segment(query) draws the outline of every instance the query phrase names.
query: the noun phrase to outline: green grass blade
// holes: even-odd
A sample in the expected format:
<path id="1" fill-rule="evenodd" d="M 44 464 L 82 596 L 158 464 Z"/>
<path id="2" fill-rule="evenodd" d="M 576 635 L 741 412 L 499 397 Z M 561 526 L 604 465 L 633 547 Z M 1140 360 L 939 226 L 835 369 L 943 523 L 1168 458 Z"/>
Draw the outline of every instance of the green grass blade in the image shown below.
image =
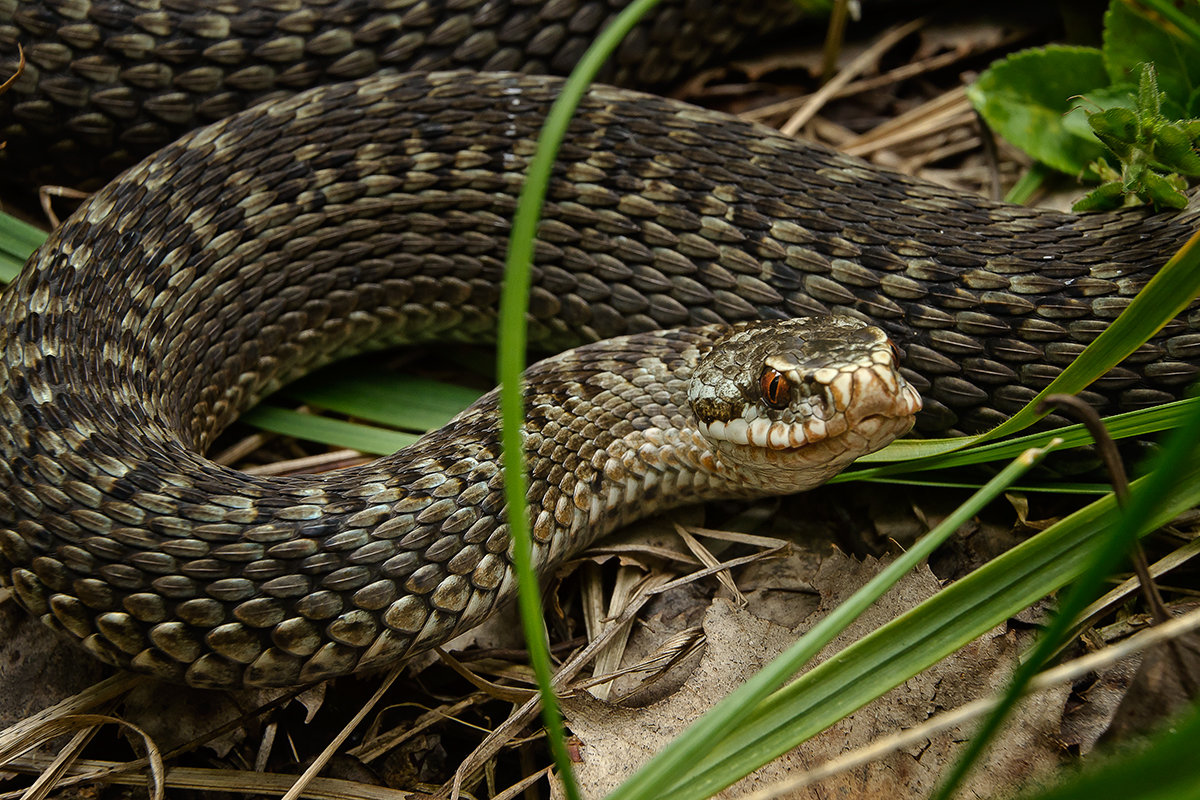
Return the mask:
<path id="1" fill-rule="evenodd" d="M 794 747 L 870 701 L 928 667 L 1047 594 L 1076 579 L 1086 568 L 1092 549 L 1120 516 L 1111 493 L 1078 511 L 992 561 L 847 648 L 768 698 L 702 761 L 698 761 L 659 796 L 665 800 L 700 800 Z M 1139 534 L 1152 530 L 1200 502 L 1200 450 L 1198 446 L 1177 472 L 1178 480 L 1170 493 L 1138 525 Z M 1143 492 L 1148 476 L 1133 483 L 1134 492 Z"/>
<path id="2" fill-rule="evenodd" d="M 1098 483 L 1067 483 L 1052 482 L 1043 484 L 1014 484 L 1006 489 L 1010 492 L 1100 495 L 1106 494 L 1112 489 L 1108 484 Z M 930 479 L 926 480 L 897 478 L 868 479 L 866 482 L 890 485 L 917 486 L 922 487 L 978 490 L 984 484 L 980 482 L 971 482 Z"/>
<path id="3" fill-rule="evenodd" d="M 831 479 L 831 483 L 878 479 L 929 470 L 954 468 L 969 465 L 1011 459 L 1029 447 L 1042 447 L 1053 438 L 1062 438 L 1064 448 L 1091 445 L 1092 438 L 1083 425 L 1076 424 L 1057 429 L 975 446 L 958 451 L 875 467 L 849 470 Z M 1176 428 L 1200 405 L 1199 397 L 1102 418 L 1113 439 L 1140 437 Z"/>
<path id="4" fill-rule="evenodd" d="M 1039 562 L 1029 575 L 1024 565 L 1011 576 L 1002 572 L 1013 562 L 1002 557 L 978 572 L 983 578 L 967 577 L 922 606 L 951 617 L 932 616 L 940 623 L 931 629 L 912 622 L 906 624 L 919 629 L 895 631 L 896 642 L 880 642 L 874 633 L 862 641 L 872 644 L 849 652 L 866 654 L 853 683 L 838 683 L 840 676 L 825 678 L 829 670 L 823 665 L 758 705 L 751 695 L 733 694 L 744 706 L 731 712 L 746 718 L 731 729 L 725 717 L 708 724 L 706 715 L 679 738 L 684 739 L 698 728 L 709 741 L 688 741 L 687 750 L 668 767 L 660 766 L 675 742 L 630 780 L 638 781 L 626 796 L 620 788 L 614 797 L 642 797 L 701 798 L 721 789 L 963 645 L 1007 617 L 1065 583 L 1064 568 L 1071 567 L 1070 578 L 1082 571 L 1079 560 L 1056 553 L 1054 560 Z M 1012 433 L 1037 420 L 1036 403 L 1052 392 L 1076 393 L 1127 356 L 1191 302 L 1200 289 L 1200 234 L 1192 238 L 1144 288 L 1119 318 L 1021 412 L 983 436 L 963 439 L 897 443 L 888 449 L 903 456 L 916 452 L 928 456 Z M 1090 516 L 1075 514 L 1030 541 L 1056 543 L 1085 533 L 1095 534 Z M 989 605 L 975 606 L 963 592 L 981 582 L 989 593 Z M 1012 550 L 1007 556 L 1034 558 L 1041 552 L 1034 546 Z M 837 683 L 806 695 L 803 688 L 822 680 Z M 936 601 L 949 591 L 955 601 L 942 609 Z M 1095 516 L 1107 498 L 1087 507 Z M 887 646 L 899 646 L 903 652 L 888 653 Z M 671 791 L 663 793 L 667 780 L 673 781 Z M 710 757 L 700 755 L 716 745 Z M 715 741 L 728 730 L 728 740 Z"/>
<path id="5" fill-rule="evenodd" d="M 417 435 L 314 415 L 268 405 L 259 405 L 241 416 L 242 420 L 264 430 L 343 448 L 352 448 L 368 454 L 387 455 L 412 444 L 418 439 Z"/>
<path id="6" fill-rule="evenodd" d="M 1004 197 L 1005 202 L 1024 205 L 1043 185 L 1049 176 L 1055 174 L 1054 169 L 1035 161 L 1020 177 Z"/>
<path id="7" fill-rule="evenodd" d="M 902 577 L 916 566 L 1045 454 L 1046 450 L 1031 450 L 1008 466 L 945 520 L 816 625 L 796 643 L 703 716 L 609 796 L 609 800 L 650 800 L 662 797 L 664 788 L 678 784 L 679 776 L 705 756 L 715 743 L 741 726 L 745 726 L 757 707 L 850 624 Z M 740 778 L 741 774 L 728 776 L 730 784 Z"/>
<path id="8" fill-rule="evenodd" d="M 1057 787 L 1023 795 L 1024 800 L 1200 800 L 1200 772 L 1195 763 L 1196 744 L 1200 739 L 1200 707 L 1195 707 L 1185 712 L 1132 752 L 1125 752 L 1086 769 L 1084 773 Z"/>
<path id="9" fill-rule="evenodd" d="M 326 368 L 315 375 L 293 383 L 282 390 L 283 394 L 300 402 L 357 418 L 409 431 L 423 432 L 440 427 L 481 396 L 479 391 L 438 381 L 392 373 L 366 372 L 359 366 Z"/>
<path id="10" fill-rule="evenodd" d="M 518 598 L 530 659 L 538 681 L 548 739 L 566 794 L 572 800 L 580 798 L 563 735 L 561 719 L 551 684 L 551 669 L 537 577 L 532 565 L 532 543 L 526 502 L 527 482 L 524 471 L 521 429 L 524 416 L 521 382 L 526 346 L 526 318 L 535 238 L 555 158 L 575 110 L 601 66 L 632 27 L 655 6 L 659 0 L 634 0 L 596 37 L 569 76 L 544 123 L 519 196 L 510 237 L 499 310 L 497 371 L 500 384 L 500 405 L 502 417 L 502 463 L 509 530 L 513 543 L 513 559 L 518 578 Z"/>
<path id="11" fill-rule="evenodd" d="M 1077 618 L 1094 598 L 1099 595 L 1106 576 L 1116 569 L 1143 531 L 1142 522 L 1176 489 L 1181 472 L 1192 461 L 1200 463 L 1200 409 L 1190 415 L 1169 437 L 1155 467 L 1131 496 L 1127 509 L 1123 510 L 1116 524 L 1094 550 L 1086 569 L 1067 595 L 1053 619 L 1016 672 L 1002 702 L 987 718 L 968 744 L 967 748 L 935 795 L 935 800 L 948 800 L 999 729 L 1032 679 L 1064 641 Z"/>
<path id="12" fill-rule="evenodd" d="M 31 254 L 44 240 L 47 233 L 10 215 L 0 212 L 0 282 L 7 283 L 14 279 Z"/>
<path id="13" fill-rule="evenodd" d="M 1092 343 L 1023 409 L 997 427 L 979 436 L 948 439 L 901 440 L 878 452 L 859 459 L 860 463 L 907 460 L 941 454 L 1012 434 L 1034 423 L 1042 416 L 1036 409 L 1042 398 L 1055 393 L 1076 394 L 1131 354 L 1200 295 L 1200 231 L 1178 250 L 1163 268 L 1151 278 L 1129 305 Z"/>
<path id="14" fill-rule="evenodd" d="M 1036 408 L 1044 397 L 1054 393 L 1076 394 L 1121 362 L 1192 303 L 1200 293 L 1200 232 L 1196 232 L 1147 283 L 1114 322 L 1107 328 L 1031 402 L 1011 418 L 984 435 L 985 440 L 995 439 L 1021 430 L 1043 416 Z"/>

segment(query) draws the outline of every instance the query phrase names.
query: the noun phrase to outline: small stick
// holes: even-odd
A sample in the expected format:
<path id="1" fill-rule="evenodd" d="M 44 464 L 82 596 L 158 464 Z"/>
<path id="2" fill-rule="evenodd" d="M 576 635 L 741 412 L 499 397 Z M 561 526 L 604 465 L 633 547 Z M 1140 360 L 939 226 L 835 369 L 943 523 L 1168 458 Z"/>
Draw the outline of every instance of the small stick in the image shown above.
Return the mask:
<path id="1" fill-rule="evenodd" d="M 1104 464 L 1119 507 L 1123 509 L 1127 508 L 1130 498 L 1129 483 L 1123 461 L 1114 441 L 1094 408 L 1076 396 L 1064 394 L 1047 395 L 1037 409 L 1041 413 L 1056 409 L 1068 412 L 1082 423 L 1094 439 L 1097 450 Z M 1155 622 L 1160 624 L 1171 619 L 1157 586 L 1151 575 L 1145 553 L 1139 542 L 1135 542 L 1131 554 L 1133 565 Z"/>

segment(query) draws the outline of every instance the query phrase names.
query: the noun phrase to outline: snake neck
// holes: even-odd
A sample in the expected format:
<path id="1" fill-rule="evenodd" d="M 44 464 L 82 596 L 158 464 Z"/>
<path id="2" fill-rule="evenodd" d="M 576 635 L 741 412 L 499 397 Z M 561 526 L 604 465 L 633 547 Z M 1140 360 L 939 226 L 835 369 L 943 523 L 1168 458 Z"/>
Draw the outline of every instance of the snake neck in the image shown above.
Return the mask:
<path id="1" fill-rule="evenodd" d="M 248 475 L 205 460 L 160 422 L 113 434 L 100 420 L 76 420 L 61 412 L 77 399 L 45 387 L 9 382 L 9 399 L 0 408 L 0 478 L 13 490 L 0 500 L 0 561 L 24 607 L 82 640 L 88 651 L 110 663 L 197 686 L 292 685 L 379 666 L 415 654 L 477 624 L 514 595 L 515 583 L 500 467 L 497 398 L 493 392 L 409 449 L 361 466 L 322 475 L 267 478 Z M 525 393 L 528 417 L 525 437 L 535 564 L 549 569 L 613 528 L 638 516 L 701 499 L 749 494 L 691 426 L 685 386 L 691 369 L 727 326 L 710 327 L 621 338 L 611 347 L 584 347 L 530 368 Z M 13 430 L 37 430 L 31 441 L 16 442 Z"/>
<path id="2" fill-rule="evenodd" d="M 698 429 L 687 398 L 689 380 L 698 360 L 730 329 L 726 324 L 626 336 L 579 348 L 536 365 L 528 374 L 525 450 L 531 481 L 529 492 L 535 542 L 549 549 L 546 557 L 556 559 L 577 550 L 611 530 L 634 519 L 693 502 L 723 497 L 748 497 L 765 493 L 759 481 L 749 481 L 739 464 L 720 454 Z M 492 416 L 491 399 L 485 401 L 484 414 Z"/>

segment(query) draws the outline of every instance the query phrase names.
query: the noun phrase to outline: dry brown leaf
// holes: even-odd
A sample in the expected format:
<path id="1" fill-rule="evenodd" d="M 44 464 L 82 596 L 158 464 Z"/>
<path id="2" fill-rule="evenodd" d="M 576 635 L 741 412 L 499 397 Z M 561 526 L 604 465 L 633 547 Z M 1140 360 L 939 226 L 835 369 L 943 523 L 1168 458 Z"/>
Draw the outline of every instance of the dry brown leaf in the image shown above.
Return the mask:
<path id="1" fill-rule="evenodd" d="M 250 694 L 246 692 L 231 693 L 202 690 L 179 686 L 171 686 L 146 678 L 125 700 L 121 716 L 147 731 L 165 753 L 210 732 L 243 715 L 245 711 L 236 700 L 236 696 Z M 205 745 L 221 757 L 246 738 L 246 731 L 240 726 L 206 742 Z"/>
<path id="2" fill-rule="evenodd" d="M 1146 652 L 1127 692 L 1122 699 L 1107 730 L 1100 738 L 1101 743 L 1126 740 L 1151 731 L 1190 706 L 1200 692 L 1200 635 L 1191 633 L 1160 645 Z"/>
<path id="3" fill-rule="evenodd" d="M 717 600 L 704 618 L 708 648 L 690 680 L 677 693 L 647 708 L 631 709 L 608 705 L 586 697 L 570 698 L 563 703 L 569 724 L 582 743 L 577 773 L 586 796 L 599 796 L 609 791 L 701 714 L 794 641 L 799 632 Z M 1023 634 L 997 629 L 979 640 L 719 795 L 730 798 L 834 757 L 848 748 L 861 746 L 884 734 L 922 722 L 932 714 L 998 689 L 1011 673 Z M 962 735 L 943 735 L 919 749 L 901 752 L 792 796 L 799 798 L 838 796 L 903 798 L 925 796 L 961 747 Z M 999 774 L 1015 783 L 1058 764 L 1059 744 L 1056 738 L 1066 688 L 1027 704 L 973 779 L 981 790 Z M 819 661 L 937 591 L 940 582 L 924 567 L 902 581 L 842 637 L 820 654 Z M 877 572 L 880 563 L 872 559 L 860 563 L 837 552 L 825 559 L 812 581 L 822 600 L 820 610 L 799 627 L 805 629 Z"/>
<path id="4" fill-rule="evenodd" d="M 1086 755 L 1094 749 L 1110 723 L 1117 708 L 1132 682 L 1141 657 L 1135 657 L 1117 663 L 1101 671 L 1087 684 L 1078 688 L 1076 694 L 1069 699 L 1060 732 L 1060 736 L 1065 746 L 1075 749 L 1082 755 Z"/>

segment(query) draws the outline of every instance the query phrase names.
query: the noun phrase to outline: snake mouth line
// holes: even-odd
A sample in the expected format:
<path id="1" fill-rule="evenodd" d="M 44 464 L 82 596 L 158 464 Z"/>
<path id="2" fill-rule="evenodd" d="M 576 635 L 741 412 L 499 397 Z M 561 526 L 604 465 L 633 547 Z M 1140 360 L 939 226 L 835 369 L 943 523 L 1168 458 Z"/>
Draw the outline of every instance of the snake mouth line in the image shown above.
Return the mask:
<path id="1" fill-rule="evenodd" d="M 828 443 L 852 433 L 856 428 L 873 429 L 890 422 L 912 417 L 915 412 L 898 411 L 897 413 L 880 413 L 867 415 L 858 420 L 854 427 L 848 427 L 844 421 L 834 430 L 822 420 L 804 424 L 794 423 L 790 424 L 778 423 L 757 426 L 740 419 L 726 423 L 718 421 L 708 424 L 698 423 L 699 431 L 711 440 L 738 447 L 771 451 L 781 454 L 799 452 L 823 443 Z"/>
<path id="2" fill-rule="evenodd" d="M 699 422 L 699 429 L 707 438 L 740 446 L 781 451 L 798 450 L 837 434 L 829 431 L 825 421 L 816 419 L 803 423 L 785 423 L 761 418 L 750 421 L 739 418 L 727 422 L 715 420 L 710 423 Z"/>
<path id="3" fill-rule="evenodd" d="M 715 420 L 710 422 L 697 421 L 699 430 L 706 438 L 731 445 L 780 452 L 799 451 L 817 444 L 834 440 L 856 431 L 866 431 L 886 426 L 890 423 L 912 419 L 922 406 L 919 396 L 909 385 L 898 387 L 897 393 L 885 399 L 877 397 L 871 405 L 883 406 L 877 410 L 862 409 L 864 413 L 854 414 L 852 419 L 845 413 L 836 415 L 831 419 L 810 418 L 800 422 L 774 421 L 761 417 L 751 420 L 740 418 L 728 421 Z"/>

